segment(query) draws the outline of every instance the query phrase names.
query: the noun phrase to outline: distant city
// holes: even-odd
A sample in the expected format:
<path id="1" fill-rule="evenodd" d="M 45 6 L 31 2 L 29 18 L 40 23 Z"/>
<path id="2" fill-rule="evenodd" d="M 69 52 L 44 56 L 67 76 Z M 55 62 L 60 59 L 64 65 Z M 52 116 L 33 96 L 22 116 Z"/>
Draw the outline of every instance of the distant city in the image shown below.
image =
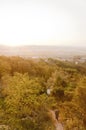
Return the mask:
<path id="1" fill-rule="evenodd" d="M 78 63 L 79 62 L 85 62 L 86 60 L 86 47 L 75 47 L 71 46 L 73 47 L 67 46 L 19 46 L 15 47 L 7 46 L 0 45 L 0 55 L 3 56 L 1 55 L 8 56 L 19 56 L 25 58 L 31 58 L 36 59 L 43 58 L 47 59 L 48 58 L 53 58 L 64 61 L 74 61 L 77 65 Z"/>

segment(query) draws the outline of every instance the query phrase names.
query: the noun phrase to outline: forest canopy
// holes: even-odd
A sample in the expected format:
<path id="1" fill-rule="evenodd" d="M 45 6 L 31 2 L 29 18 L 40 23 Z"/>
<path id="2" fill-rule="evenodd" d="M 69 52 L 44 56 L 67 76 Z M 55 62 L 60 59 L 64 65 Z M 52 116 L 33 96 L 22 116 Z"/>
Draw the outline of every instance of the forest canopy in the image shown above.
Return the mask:
<path id="1" fill-rule="evenodd" d="M 65 130 L 86 130 L 86 63 L 80 63 L 76 65 L 75 63 L 67 61 L 57 61 L 59 60 L 49 58 L 45 59 L 26 59 L 19 57 L 10 57 L 0 56 L 0 129 L 3 130 L 3 126 L 4 127 L 9 130 L 55 130 L 53 123 L 52 118 L 49 112 L 49 110 L 53 110 L 58 109 L 60 113 L 59 115 L 59 119 L 63 124 Z M 50 90 L 50 93 L 47 93 L 47 90 Z"/>

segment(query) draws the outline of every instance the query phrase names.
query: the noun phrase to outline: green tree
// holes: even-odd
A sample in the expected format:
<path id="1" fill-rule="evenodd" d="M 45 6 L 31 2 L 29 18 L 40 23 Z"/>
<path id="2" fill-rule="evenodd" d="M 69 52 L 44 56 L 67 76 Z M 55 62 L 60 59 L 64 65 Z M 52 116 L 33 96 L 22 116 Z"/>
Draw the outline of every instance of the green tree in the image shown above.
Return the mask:
<path id="1" fill-rule="evenodd" d="M 45 94 L 47 93 L 41 93 L 42 89 L 42 87 L 37 80 L 38 79 L 30 79 L 28 75 L 29 74 L 23 74 L 15 73 L 14 76 L 8 76 L 8 75 L 3 77 L 2 79 L 2 83 L 3 89 L 2 91 L 4 98 L 5 96 L 4 101 L 5 106 L 4 109 L 6 116 L 7 114 L 8 119 L 8 123 L 10 123 L 11 127 L 12 130 L 15 125 L 15 128 L 23 130 L 30 129 L 32 129 L 41 128 L 38 130 L 42 130 L 42 128 L 44 129 L 46 127 L 45 122 L 46 119 L 48 118 L 48 122 L 50 120 L 47 113 L 48 105 L 49 100 L 47 95 Z M 40 127 L 38 125 L 39 123 L 37 122 L 40 122 Z M 28 124 L 30 124 L 31 125 L 27 125 L 28 122 Z M 21 122 L 24 122 L 24 124 L 23 123 Z M 46 114 L 43 114 L 44 113 Z"/>

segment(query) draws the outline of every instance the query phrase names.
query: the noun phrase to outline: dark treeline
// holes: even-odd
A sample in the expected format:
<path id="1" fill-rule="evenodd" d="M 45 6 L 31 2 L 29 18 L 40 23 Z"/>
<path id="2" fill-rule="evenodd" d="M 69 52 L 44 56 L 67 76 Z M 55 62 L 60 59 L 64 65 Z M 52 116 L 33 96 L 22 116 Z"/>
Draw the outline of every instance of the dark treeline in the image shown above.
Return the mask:
<path id="1" fill-rule="evenodd" d="M 76 65 L 72 62 L 64 61 L 66 62 L 64 62 L 49 58 L 47 59 L 42 59 L 36 60 L 30 59 L 26 59 L 19 57 L 10 57 L 0 56 L 0 128 L 5 126 L 5 129 L 12 130 L 55 130 L 52 119 L 51 115 L 48 110 L 53 110 L 58 109 L 59 111 L 59 120 L 63 123 L 65 130 L 86 130 L 86 63 L 80 63 Z M 46 92 L 49 90 L 50 93 Z"/>

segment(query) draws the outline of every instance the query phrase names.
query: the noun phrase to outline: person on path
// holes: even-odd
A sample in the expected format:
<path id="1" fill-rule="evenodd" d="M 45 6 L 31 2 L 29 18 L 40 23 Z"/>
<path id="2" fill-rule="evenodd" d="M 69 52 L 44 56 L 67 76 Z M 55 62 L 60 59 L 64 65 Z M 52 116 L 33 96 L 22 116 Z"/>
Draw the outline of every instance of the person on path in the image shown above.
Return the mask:
<path id="1" fill-rule="evenodd" d="M 57 130 L 64 130 L 63 127 L 62 123 L 59 121 L 59 111 L 58 110 L 52 111 L 54 110 L 49 111 L 51 112 L 54 125 L 56 129 Z"/>

